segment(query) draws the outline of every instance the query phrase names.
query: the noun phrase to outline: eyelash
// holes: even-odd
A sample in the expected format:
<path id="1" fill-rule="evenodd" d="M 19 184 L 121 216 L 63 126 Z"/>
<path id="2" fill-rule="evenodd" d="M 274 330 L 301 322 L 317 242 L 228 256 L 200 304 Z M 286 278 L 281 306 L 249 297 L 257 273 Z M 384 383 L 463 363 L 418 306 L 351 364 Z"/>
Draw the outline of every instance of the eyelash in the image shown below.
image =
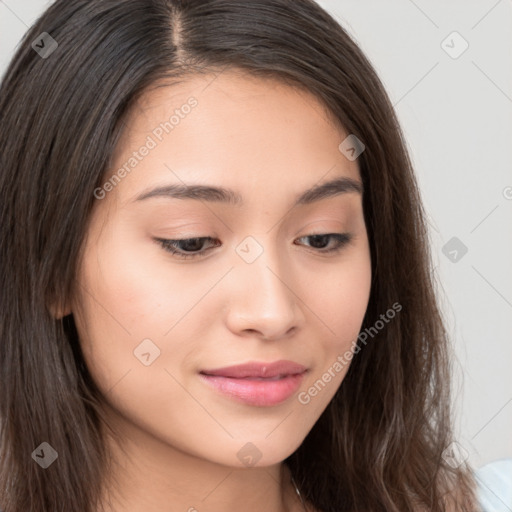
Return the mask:
<path id="1" fill-rule="evenodd" d="M 209 250 L 214 248 L 214 246 L 200 252 L 190 253 L 183 253 L 178 250 L 176 246 L 180 243 L 196 240 L 215 240 L 210 237 L 193 237 L 195 238 L 175 239 L 165 239 L 155 238 L 155 241 L 159 242 L 163 249 L 181 259 L 190 259 L 199 258 L 205 255 Z M 348 233 L 328 233 L 324 234 L 314 234 L 301 237 L 298 240 L 306 238 L 319 237 L 330 237 L 338 242 L 336 247 L 329 249 L 319 249 L 318 252 L 322 254 L 334 254 L 339 252 L 352 241 L 353 235 Z"/>

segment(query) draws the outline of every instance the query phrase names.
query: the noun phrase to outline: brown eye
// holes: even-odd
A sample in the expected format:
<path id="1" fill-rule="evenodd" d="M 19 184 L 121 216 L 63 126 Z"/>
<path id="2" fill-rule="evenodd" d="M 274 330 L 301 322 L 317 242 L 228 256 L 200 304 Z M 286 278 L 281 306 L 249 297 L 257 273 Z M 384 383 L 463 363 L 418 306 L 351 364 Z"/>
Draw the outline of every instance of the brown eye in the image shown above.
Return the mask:
<path id="1" fill-rule="evenodd" d="M 200 257 L 206 253 L 210 249 L 219 245 L 219 244 L 203 249 L 206 240 L 207 241 L 215 240 L 210 237 L 196 237 L 198 238 L 175 239 L 154 239 L 162 245 L 163 249 L 180 258 L 187 259 L 198 257 Z"/>
<path id="2" fill-rule="evenodd" d="M 311 240 L 310 245 L 313 249 L 317 249 L 323 253 L 330 253 L 339 251 L 345 246 L 352 240 L 352 235 L 348 233 L 330 233 L 328 234 L 317 234 L 305 236 L 298 239 L 298 240 L 309 239 Z M 334 247 L 327 248 L 331 240 L 335 241 Z"/>

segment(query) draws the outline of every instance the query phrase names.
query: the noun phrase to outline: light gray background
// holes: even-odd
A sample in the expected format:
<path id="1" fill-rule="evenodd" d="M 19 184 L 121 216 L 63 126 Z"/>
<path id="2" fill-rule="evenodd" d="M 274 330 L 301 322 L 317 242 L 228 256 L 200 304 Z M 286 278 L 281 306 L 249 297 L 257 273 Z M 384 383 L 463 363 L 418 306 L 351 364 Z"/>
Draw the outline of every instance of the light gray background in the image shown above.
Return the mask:
<path id="1" fill-rule="evenodd" d="M 333 14 L 356 40 L 376 68 L 394 104 L 406 136 L 428 214 L 440 297 L 456 356 L 453 371 L 457 437 L 472 464 L 479 467 L 493 460 L 512 456 L 512 72 L 512 0 L 447 1 L 437 0 L 324 0 L 319 3 Z M 22 35 L 51 2 L 39 0 L 0 0 L 0 71 L 2 75 Z M 469 250 L 453 263 L 441 250 L 452 237 L 457 237 Z M 451 35 L 456 30 L 469 45 L 466 51 L 456 58 L 450 57 L 462 48 L 463 41 Z"/>

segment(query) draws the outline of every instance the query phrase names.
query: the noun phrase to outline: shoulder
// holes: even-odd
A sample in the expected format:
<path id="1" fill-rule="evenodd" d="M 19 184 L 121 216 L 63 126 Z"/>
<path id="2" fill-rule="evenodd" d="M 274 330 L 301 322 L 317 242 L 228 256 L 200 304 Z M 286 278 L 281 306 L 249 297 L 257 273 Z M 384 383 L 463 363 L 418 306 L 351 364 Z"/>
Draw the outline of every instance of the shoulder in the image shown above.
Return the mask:
<path id="1" fill-rule="evenodd" d="M 480 506 L 482 507 L 483 512 L 510 512 L 512 509 L 512 458 L 507 458 L 494 461 L 483 466 L 477 469 L 474 473 L 477 484 L 477 494 Z"/>

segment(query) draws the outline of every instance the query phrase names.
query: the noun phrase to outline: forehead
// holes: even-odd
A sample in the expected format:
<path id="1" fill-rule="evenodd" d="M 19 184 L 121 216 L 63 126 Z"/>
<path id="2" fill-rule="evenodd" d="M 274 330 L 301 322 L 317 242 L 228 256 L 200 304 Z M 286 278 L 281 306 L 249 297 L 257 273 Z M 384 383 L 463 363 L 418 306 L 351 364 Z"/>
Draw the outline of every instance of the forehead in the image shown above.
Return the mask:
<path id="1" fill-rule="evenodd" d="M 125 128 L 112 160 L 111 173 L 122 167 L 131 168 L 128 177 L 118 191 L 125 199 L 148 185 L 184 182 L 213 182 L 233 188 L 254 185 L 266 184 L 269 191 L 285 186 L 301 188 L 300 183 L 311 185 L 323 177 L 331 178 L 341 175 L 356 179 L 360 177 L 357 162 L 348 160 L 339 150 L 339 144 L 348 136 L 341 126 L 335 122 L 321 102 L 312 94 L 274 79 L 261 78 L 235 71 L 225 71 L 219 74 L 189 76 L 176 84 L 153 87 L 140 97 L 125 120 Z M 145 145 L 151 148 L 142 158 L 137 154 Z"/>

